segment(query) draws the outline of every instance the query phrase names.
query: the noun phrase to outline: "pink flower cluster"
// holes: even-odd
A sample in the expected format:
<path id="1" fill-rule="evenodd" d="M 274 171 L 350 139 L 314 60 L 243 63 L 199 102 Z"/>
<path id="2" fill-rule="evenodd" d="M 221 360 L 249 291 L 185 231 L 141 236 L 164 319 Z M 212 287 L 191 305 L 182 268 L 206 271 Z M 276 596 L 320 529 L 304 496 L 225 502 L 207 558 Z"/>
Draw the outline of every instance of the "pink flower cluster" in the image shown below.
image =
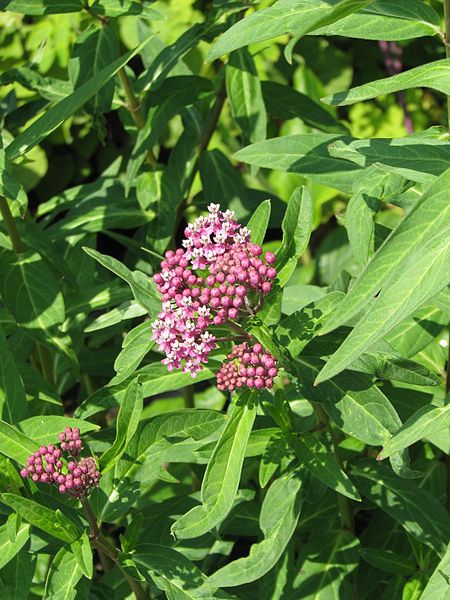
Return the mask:
<path id="1" fill-rule="evenodd" d="M 216 346 L 216 338 L 207 330 L 210 325 L 222 325 L 228 322 L 237 322 L 241 318 L 254 314 L 262 304 L 262 297 L 270 291 L 277 272 L 273 266 L 277 256 L 267 251 L 262 259 L 262 247 L 249 242 L 250 233 L 248 229 L 240 226 L 234 217 L 234 212 L 229 210 L 222 212 L 219 205 L 210 204 L 208 208 L 208 215 L 200 217 L 186 228 L 182 247 L 174 251 L 167 251 L 161 265 L 161 272 L 155 275 L 154 279 L 163 301 L 163 309 L 158 318 L 153 324 L 153 338 L 167 357 L 162 361 L 169 369 L 180 368 L 194 377 L 208 360 L 208 355 Z"/>
<path id="2" fill-rule="evenodd" d="M 60 442 L 60 448 L 52 444 L 42 446 L 27 458 L 26 467 L 19 472 L 24 479 L 29 477 L 35 482 L 39 482 L 57 486 L 60 493 L 69 495 L 75 498 L 86 497 L 94 487 L 98 486 L 100 477 L 94 457 L 83 458 L 76 460 L 83 447 L 79 429 L 67 427 L 59 436 Z M 67 451 L 68 457 L 72 459 L 67 461 L 62 453 Z"/>
<path id="3" fill-rule="evenodd" d="M 217 374 L 217 386 L 219 390 L 226 391 L 233 391 L 238 388 L 245 387 L 260 389 L 263 388 L 272 388 L 274 379 L 278 372 L 275 358 L 263 348 L 261 344 L 257 343 L 251 348 L 247 342 L 245 342 L 236 346 L 228 356 L 228 362 L 224 362 Z"/>

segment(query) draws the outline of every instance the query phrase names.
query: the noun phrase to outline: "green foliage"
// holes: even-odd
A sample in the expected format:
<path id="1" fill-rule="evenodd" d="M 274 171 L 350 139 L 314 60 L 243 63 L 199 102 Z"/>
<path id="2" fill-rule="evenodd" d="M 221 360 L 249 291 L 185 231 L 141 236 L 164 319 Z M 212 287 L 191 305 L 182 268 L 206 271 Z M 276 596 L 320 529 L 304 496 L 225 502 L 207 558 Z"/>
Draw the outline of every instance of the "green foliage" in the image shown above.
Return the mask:
<path id="1" fill-rule="evenodd" d="M 449 508 L 450 404 L 449 398 L 450 242 L 449 31 L 450 0 L 272 0 L 252 4 L 244 1 L 112 0 L 0 0 L 0 380 L 0 598 L 7 600 L 161 599 L 312 600 L 448 600 L 450 592 Z M 180 369 L 168 370 L 151 332 L 162 305 L 154 278 L 166 251 L 180 248 L 186 226 L 205 213 L 211 202 L 234 212 L 254 243 L 276 256 L 274 285 L 231 323 L 210 327 L 217 343 L 196 379 Z M 51 443 L 68 427 L 81 430 L 84 457 L 93 456 L 102 476 L 88 498 L 76 498 L 20 474 L 31 454 Z M 215 376 L 236 343 L 259 343 L 275 357 L 279 371 L 272 389 L 217 390 Z"/>

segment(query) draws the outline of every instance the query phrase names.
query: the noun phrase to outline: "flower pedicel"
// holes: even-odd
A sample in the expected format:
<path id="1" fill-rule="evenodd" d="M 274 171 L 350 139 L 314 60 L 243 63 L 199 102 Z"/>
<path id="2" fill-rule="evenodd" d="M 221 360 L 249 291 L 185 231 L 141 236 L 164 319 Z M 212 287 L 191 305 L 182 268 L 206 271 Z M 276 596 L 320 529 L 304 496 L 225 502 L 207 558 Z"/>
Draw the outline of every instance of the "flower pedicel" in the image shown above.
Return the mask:
<path id="1" fill-rule="evenodd" d="M 239 328 L 240 319 L 253 315 L 260 309 L 264 296 L 270 292 L 277 272 L 273 265 L 277 257 L 269 251 L 264 254 L 260 246 L 250 242 L 250 231 L 235 220 L 233 211 L 222 212 L 219 205 L 211 204 L 208 208 L 209 214 L 198 218 L 186 228 L 182 248 L 167 251 L 159 272 L 153 277 L 163 301 L 163 310 L 153 324 L 153 338 L 166 356 L 162 361 L 169 369 L 180 368 L 194 376 L 207 364 L 209 353 L 218 345 L 215 336 L 207 330 L 212 325 L 228 325 L 233 329 Z M 259 388 L 272 387 L 277 371 L 275 359 L 257 342 L 252 348 L 250 337 L 245 334 L 249 341 L 235 347 L 217 375 L 217 388 L 231 391 L 242 386 Z"/>

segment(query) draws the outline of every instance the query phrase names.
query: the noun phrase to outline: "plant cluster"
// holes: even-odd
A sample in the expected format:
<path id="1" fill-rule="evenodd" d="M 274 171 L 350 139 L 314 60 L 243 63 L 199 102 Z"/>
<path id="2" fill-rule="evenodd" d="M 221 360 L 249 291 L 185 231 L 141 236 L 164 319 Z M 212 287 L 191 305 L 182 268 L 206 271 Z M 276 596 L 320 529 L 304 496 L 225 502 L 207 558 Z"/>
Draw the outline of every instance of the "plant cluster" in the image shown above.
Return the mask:
<path id="1" fill-rule="evenodd" d="M 450 368 L 449 364 L 450 280 L 450 0 L 83 0 L 0 0 L 0 549 L 0 600 L 329 600 L 445 600 L 450 590 Z"/>

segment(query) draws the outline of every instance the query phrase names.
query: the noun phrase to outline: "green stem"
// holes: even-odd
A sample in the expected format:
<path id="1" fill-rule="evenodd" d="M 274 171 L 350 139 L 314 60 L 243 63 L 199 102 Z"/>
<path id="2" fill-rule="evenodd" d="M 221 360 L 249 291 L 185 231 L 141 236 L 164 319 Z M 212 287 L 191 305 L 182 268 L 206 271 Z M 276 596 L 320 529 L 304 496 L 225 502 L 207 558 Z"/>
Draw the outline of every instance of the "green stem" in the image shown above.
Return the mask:
<path id="1" fill-rule="evenodd" d="M 24 252 L 24 246 L 19 234 L 14 217 L 13 217 L 8 204 L 7 200 L 2 196 L 0 196 L 0 209 L 5 227 L 11 240 L 12 246 L 15 253 L 18 254 Z"/>
<path id="2" fill-rule="evenodd" d="M 334 430 L 331 426 L 328 417 L 323 409 L 321 405 L 314 404 L 313 406 L 316 414 L 320 422 L 323 424 L 330 435 L 333 446 L 333 453 L 340 468 L 344 471 L 343 461 L 338 448 L 339 441 Z M 336 491 L 341 521 L 343 527 L 351 532 L 354 532 L 353 513 L 350 501 L 347 497 Z"/>
<path id="3" fill-rule="evenodd" d="M 53 368 L 50 354 L 47 348 L 40 344 L 36 344 L 40 364 L 41 368 L 41 372 L 44 378 L 49 384 L 53 386 L 55 382 L 54 379 Z"/>
<path id="4" fill-rule="evenodd" d="M 447 58 L 450 58 L 450 0 L 444 0 L 443 5 L 444 3 L 444 10 L 445 32 L 445 42 L 446 54 Z M 450 130 L 450 97 L 448 94 L 447 99 L 447 104 L 448 126 Z"/>
<path id="5" fill-rule="evenodd" d="M 185 408 L 195 408 L 194 394 L 194 390 L 192 385 L 191 385 L 184 387 L 184 390 Z"/>
<path id="6" fill-rule="evenodd" d="M 127 572 L 122 568 L 118 561 L 119 553 L 117 549 L 100 531 L 97 520 L 94 514 L 87 498 L 80 498 L 80 500 L 90 527 L 90 532 L 89 536 L 93 547 L 100 553 L 104 554 L 116 564 L 122 572 L 137 600 L 148 600 L 148 595 L 140 582 L 131 578 Z"/>
<path id="7" fill-rule="evenodd" d="M 122 67 L 118 72 L 118 76 L 125 94 L 128 111 L 139 130 L 143 129 L 145 125 L 145 119 L 142 113 L 140 104 L 134 93 L 131 83 L 126 73 L 125 67 Z M 148 163 L 153 167 L 157 165 L 157 160 L 151 149 L 149 149 L 146 154 Z"/>

